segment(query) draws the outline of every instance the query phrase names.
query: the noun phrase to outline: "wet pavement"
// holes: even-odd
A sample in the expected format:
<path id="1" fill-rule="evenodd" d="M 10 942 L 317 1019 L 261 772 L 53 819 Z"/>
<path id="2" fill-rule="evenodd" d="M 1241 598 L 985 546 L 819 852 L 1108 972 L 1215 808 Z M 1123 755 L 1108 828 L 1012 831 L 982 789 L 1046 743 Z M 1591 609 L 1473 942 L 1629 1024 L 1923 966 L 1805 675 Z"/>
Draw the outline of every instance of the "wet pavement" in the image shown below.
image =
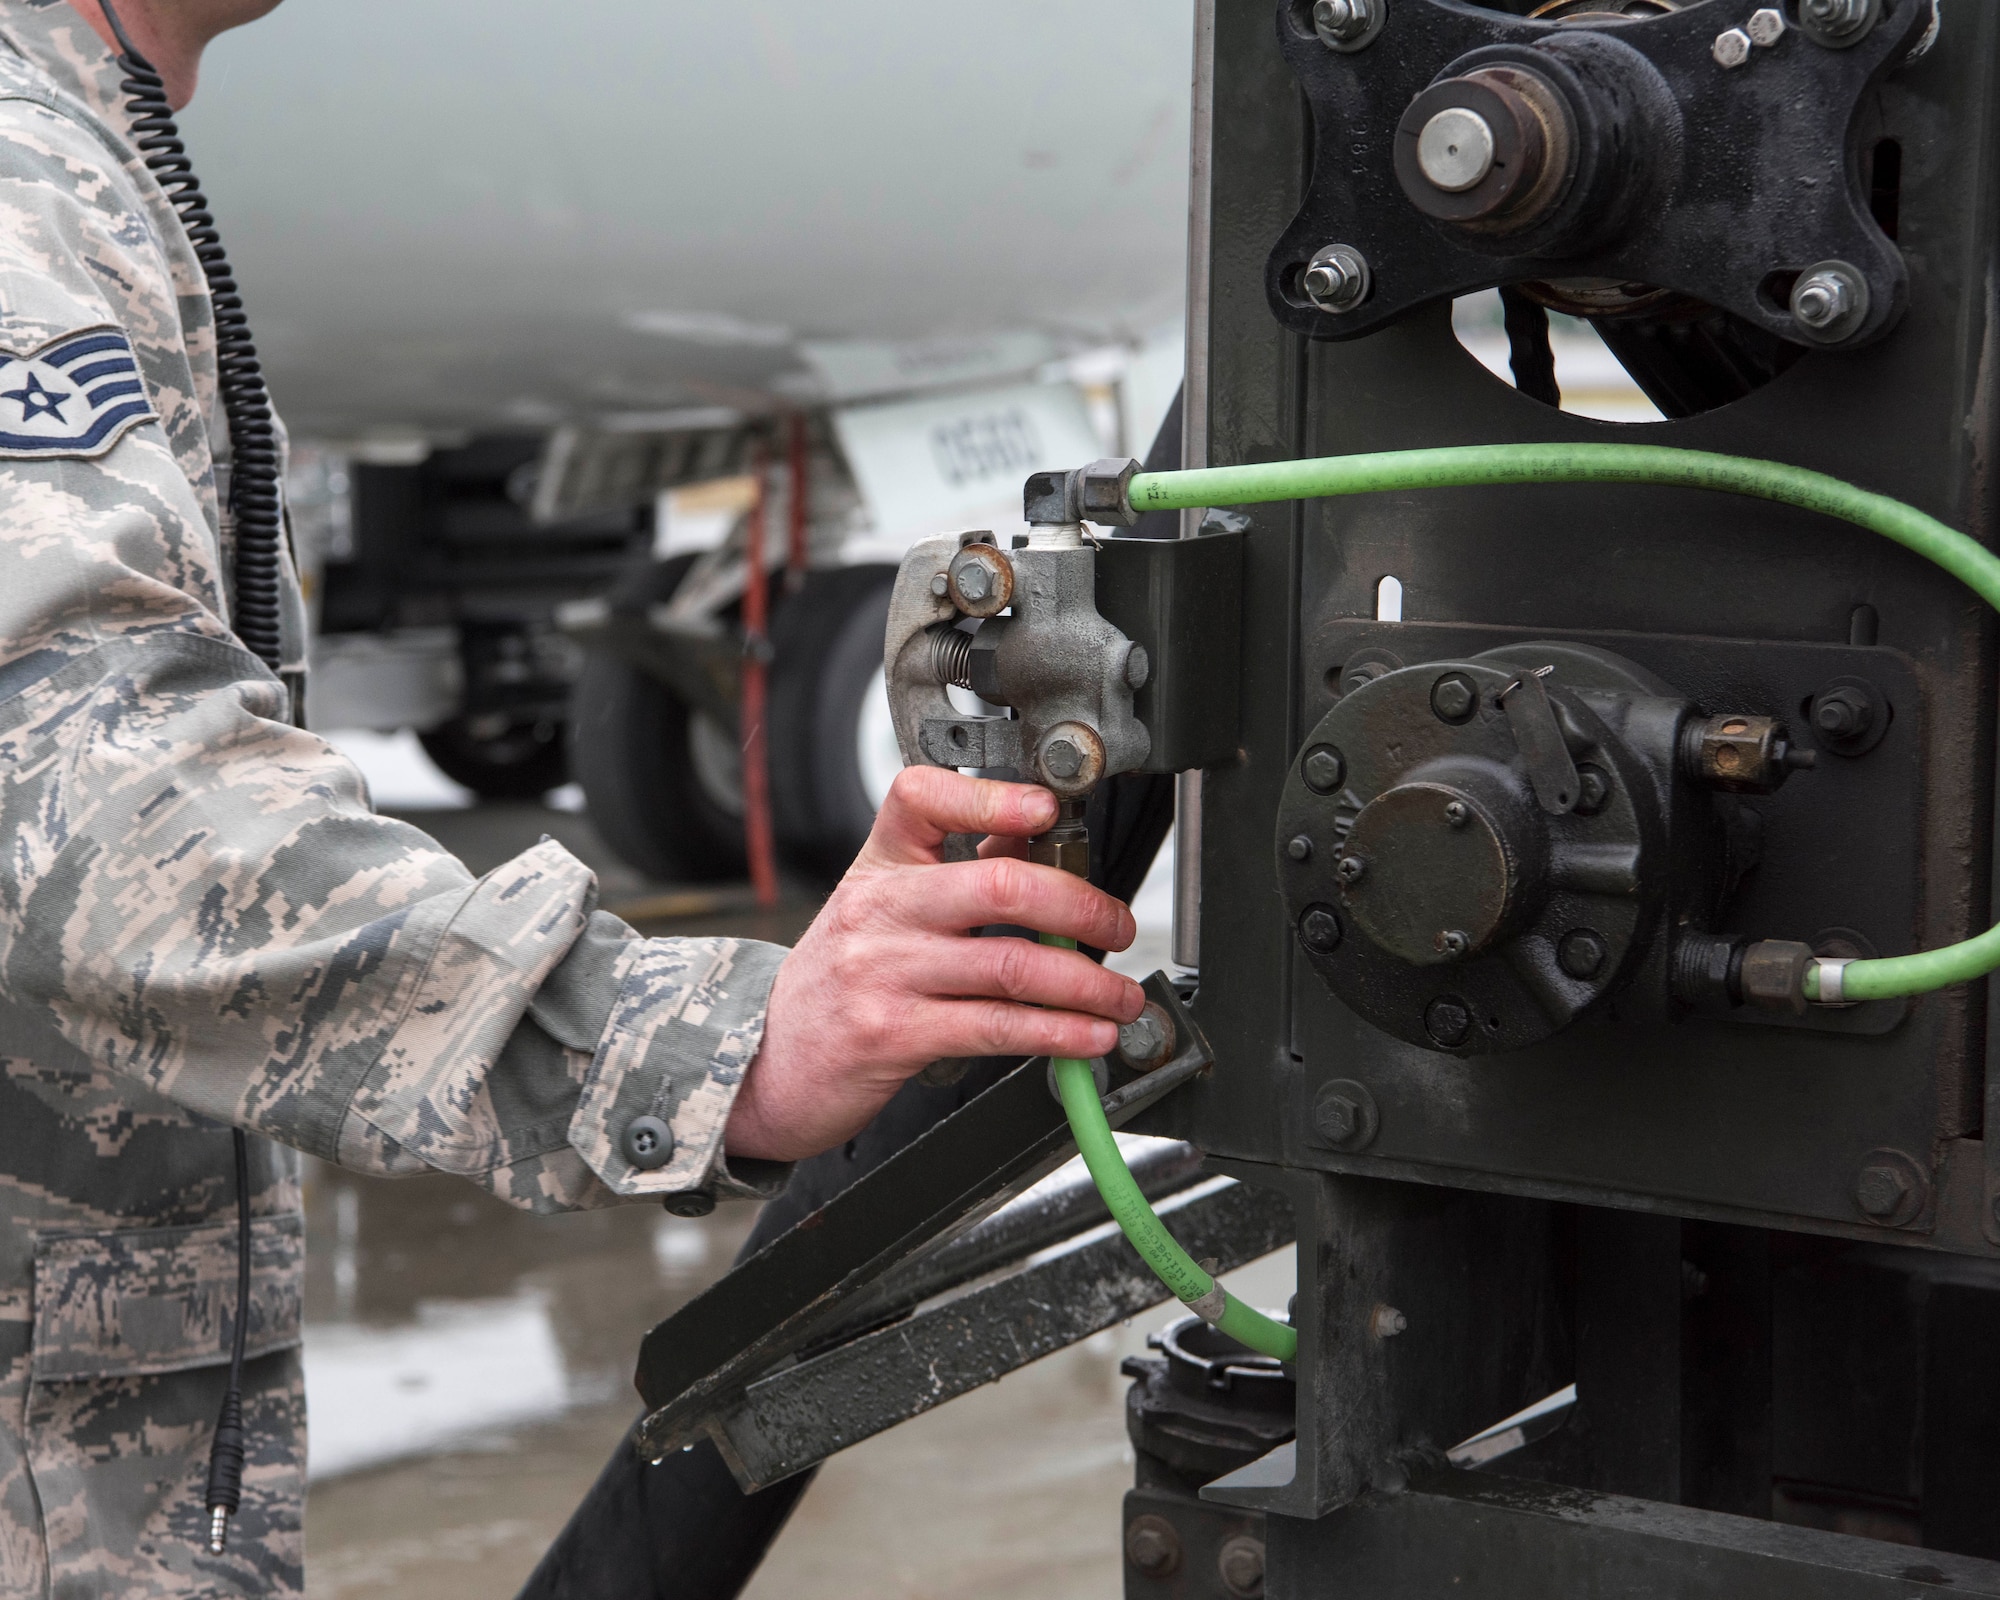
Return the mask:
<path id="1" fill-rule="evenodd" d="M 634 1418 L 631 1367 L 642 1334 L 724 1271 L 755 1217 L 749 1206 L 727 1206 L 700 1222 L 668 1217 L 651 1205 L 543 1219 L 519 1213 L 458 1180 L 430 1176 L 385 1182 L 316 1164 L 308 1176 L 307 1374 L 312 1423 L 307 1593 L 315 1600 L 361 1595 L 452 1600 L 512 1596 Z M 1117 1363 L 1170 1315 L 1165 1307 L 840 1455 L 824 1469 L 748 1592 L 749 1600 L 1111 1600 L 1121 1592 L 1117 1504 L 1131 1476 Z M 760 913 L 735 889 L 695 895 L 640 882 L 608 860 L 580 814 L 531 806 L 486 806 L 408 814 L 482 871 L 550 833 L 600 869 L 603 902 L 657 933 L 731 932 L 790 943 L 812 914 L 810 900 Z M 1144 973 L 1165 958 L 1165 879 L 1141 894 L 1142 946 L 1124 966 Z M 1288 1252 L 1230 1279 L 1252 1303 L 1283 1305 L 1293 1278 Z"/>

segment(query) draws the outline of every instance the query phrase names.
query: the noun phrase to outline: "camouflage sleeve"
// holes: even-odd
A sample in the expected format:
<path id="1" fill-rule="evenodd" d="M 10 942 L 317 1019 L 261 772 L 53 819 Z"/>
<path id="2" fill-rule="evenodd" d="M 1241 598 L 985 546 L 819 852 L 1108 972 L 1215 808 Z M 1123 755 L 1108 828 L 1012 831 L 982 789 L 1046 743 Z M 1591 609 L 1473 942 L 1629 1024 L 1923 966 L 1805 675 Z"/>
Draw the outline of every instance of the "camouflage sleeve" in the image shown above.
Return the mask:
<path id="1" fill-rule="evenodd" d="M 478 880 L 420 831 L 371 813 L 359 775 L 322 740 L 286 724 L 283 688 L 228 632 L 214 512 L 187 448 L 192 383 L 169 315 L 175 291 L 138 199 L 95 141 L 41 107 L 0 101 L 0 424 L 0 1002 L 0 1032 L 23 1054 L 77 1060 L 131 1077 L 191 1108 L 351 1166 L 389 1174 L 431 1167 L 473 1178 L 521 1206 L 553 1210 L 681 1189 L 770 1193 L 782 1169 L 731 1170 L 721 1148 L 728 1106 L 760 1039 L 764 1001 L 783 951 L 741 940 L 646 940 L 595 909 L 592 874 L 550 841 Z M 93 437 L 26 428 L 5 392 L 60 393 L 65 368 L 49 362 L 85 334 L 121 347 L 145 379 L 144 405 Z"/>

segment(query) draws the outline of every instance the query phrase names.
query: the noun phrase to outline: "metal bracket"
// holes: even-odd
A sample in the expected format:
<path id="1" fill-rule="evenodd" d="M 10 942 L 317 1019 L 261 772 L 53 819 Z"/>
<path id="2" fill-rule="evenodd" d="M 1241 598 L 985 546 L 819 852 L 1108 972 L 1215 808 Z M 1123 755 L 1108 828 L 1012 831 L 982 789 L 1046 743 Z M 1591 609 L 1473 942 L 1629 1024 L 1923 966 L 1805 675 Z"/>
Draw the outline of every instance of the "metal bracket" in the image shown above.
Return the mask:
<path id="1" fill-rule="evenodd" d="M 1312 7 L 1285 0 L 1275 7 L 1279 46 L 1304 90 L 1316 127 L 1316 163 L 1302 208 L 1271 251 L 1265 278 L 1271 309 L 1289 331 L 1332 340 L 1365 335 L 1418 304 L 1508 282 L 1589 279 L 1650 285 L 1720 307 L 1793 344 L 1825 345 L 1836 323 L 1793 308 L 1792 286 L 1824 266 L 1850 274 L 1858 314 L 1837 320 L 1842 348 L 1861 346 L 1889 331 L 1904 310 L 1908 277 L 1899 251 L 1872 219 L 1848 148 L 1860 98 L 1913 51 L 1933 18 L 1923 0 L 1885 0 L 1881 22 L 1850 48 L 1826 49 L 1794 29 L 1733 63 L 1717 57 L 1718 34 L 1749 29 L 1761 0 L 1713 0 L 1652 16 L 1620 16 L 1604 27 L 1523 18 L 1447 0 L 1393 0 L 1378 38 L 1355 52 L 1328 49 L 1311 26 Z M 1468 81 L 1467 73 L 1518 80 L 1524 71 L 1573 109 L 1576 127 L 1549 214 L 1509 233 L 1496 220 L 1452 223 L 1421 212 L 1397 175 L 1403 123 L 1433 84 Z M 1311 264 L 1336 243 L 1359 253 L 1367 270 L 1358 294 L 1306 281 Z"/>

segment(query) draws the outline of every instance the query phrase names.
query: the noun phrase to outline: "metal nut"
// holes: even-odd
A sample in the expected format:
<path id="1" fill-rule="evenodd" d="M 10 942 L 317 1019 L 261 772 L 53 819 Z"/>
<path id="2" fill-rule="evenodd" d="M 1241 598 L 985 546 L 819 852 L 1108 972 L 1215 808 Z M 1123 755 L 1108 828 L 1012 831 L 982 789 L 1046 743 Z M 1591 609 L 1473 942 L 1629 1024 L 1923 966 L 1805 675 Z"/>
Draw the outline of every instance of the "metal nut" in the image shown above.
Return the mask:
<path id="1" fill-rule="evenodd" d="M 1006 555 L 994 546 L 974 544 L 961 549 L 953 556 L 947 570 L 947 591 L 955 606 L 968 616 L 987 617 L 996 614 L 1012 603 L 1015 581 L 1012 563 Z"/>
<path id="2" fill-rule="evenodd" d="M 1432 688 L 1431 703 L 1434 713 L 1443 721 L 1453 724 L 1463 723 L 1471 718 L 1478 705 L 1478 693 L 1476 685 L 1464 673 L 1450 673 L 1438 679 Z"/>
<path id="3" fill-rule="evenodd" d="M 1258 1600 L 1265 1592 L 1265 1546 L 1262 1540 L 1249 1535 L 1238 1535 L 1225 1542 L 1217 1556 L 1217 1571 L 1226 1592 L 1235 1600 Z"/>
<path id="4" fill-rule="evenodd" d="M 1425 1012 L 1425 1027 L 1431 1038 L 1441 1047 L 1454 1048 L 1463 1044 L 1469 1036 L 1472 1024 L 1471 1012 L 1464 1002 L 1454 997 L 1444 996 L 1431 1001 Z"/>
<path id="5" fill-rule="evenodd" d="M 1311 13 L 1315 33 L 1327 48 L 1345 53 L 1364 48 L 1380 31 L 1386 16 L 1386 0 L 1315 0 Z"/>
<path id="6" fill-rule="evenodd" d="M 1711 54 L 1716 63 L 1726 69 L 1741 67 L 1748 61 L 1752 48 L 1751 35 L 1739 28 L 1732 28 L 1719 34 L 1712 43 Z"/>
<path id="7" fill-rule="evenodd" d="M 1564 936 L 1558 944 L 1558 962 L 1564 972 L 1579 980 L 1588 980 L 1601 969 L 1608 953 L 1608 949 L 1603 938 L 1591 929 L 1575 929 Z"/>
<path id="8" fill-rule="evenodd" d="M 1817 43 L 1830 48 L 1847 48 L 1859 42 L 1873 27 L 1880 15 L 1880 0 L 1799 0 L 1799 24 L 1803 31 Z"/>
<path id="9" fill-rule="evenodd" d="M 1796 1015 L 1803 1015 L 1808 1005 L 1804 993 L 1804 975 L 1817 957 L 1812 946 L 1797 941 L 1759 940 L 1745 947 L 1740 966 L 1741 995 L 1745 1002 L 1769 1009 L 1789 1011 Z"/>
<path id="10" fill-rule="evenodd" d="M 1035 756 L 1039 779 L 1061 797 L 1074 798 L 1087 794 L 1104 775 L 1105 757 L 1103 742 L 1094 730 L 1080 722 L 1070 721 L 1057 724 L 1043 735 Z"/>
<path id="11" fill-rule="evenodd" d="M 1850 263 L 1830 259 L 1807 268 L 1795 282 L 1789 300 L 1790 313 L 1796 326 L 1815 342 L 1836 343 L 1848 338 L 1866 319 L 1871 301 L 1866 277 Z"/>
<path id="12" fill-rule="evenodd" d="M 1782 10 L 1767 7 L 1755 11 L 1746 24 L 1746 30 L 1753 44 L 1760 48 L 1768 48 L 1777 44 L 1786 31 L 1786 24 Z"/>
<path id="13" fill-rule="evenodd" d="M 1118 1046 L 1121 1055 L 1132 1067 L 1148 1070 L 1160 1064 L 1172 1053 L 1175 1041 L 1172 1020 L 1156 1002 L 1147 1002 L 1139 1017 L 1120 1027 Z"/>
<path id="14" fill-rule="evenodd" d="M 1126 1531 L 1124 1544 L 1126 1559 L 1135 1570 L 1148 1577 L 1165 1578 L 1177 1571 L 1182 1563 L 1182 1542 L 1175 1527 L 1163 1517 L 1147 1514 L 1133 1519 Z"/>
<path id="15" fill-rule="evenodd" d="M 1360 1129 L 1362 1118 L 1361 1107 L 1353 1100 L 1343 1095 L 1334 1095 L 1321 1100 L 1315 1107 L 1314 1117 L 1316 1130 L 1325 1138 L 1337 1144 L 1349 1142 Z"/>
<path id="16" fill-rule="evenodd" d="M 1299 285 L 1310 301 L 1321 310 L 1336 313 L 1351 311 L 1365 300 L 1372 284 L 1372 276 L 1366 258 L 1357 250 L 1347 244 L 1335 243 L 1325 247 L 1313 256 L 1301 273 Z"/>
<path id="17" fill-rule="evenodd" d="M 1299 923 L 1300 938 L 1308 950 L 1321 954 L 1328 954 L 1337 949 L 1343 939 L 1343 928 L 1338 916 L 1332 908 L 1322 905 L 1312 905 L 1302 914 Z"/>
<path id="18" fill-rule="evenodd" d="M 1330 794 L 1339 788 L 1344 778 L 1344 760 L 1337 750 L 1327 745 L 1318 745 L 1308 751 L 1302 764 L 1302 772 L 1306 786 L 1318 794 Z"/>
<path id="19" fill-rule="evenodd" d="M 1879 1218 L 1890 1218 L 1901 1209 L 1911 1194 L 1913 1186 L 1908 1175 L 1894 1165 L 1872 1164 L 1863 1168 L 1857 1181 L 1856 1202 L 1866 1214 Z"/>

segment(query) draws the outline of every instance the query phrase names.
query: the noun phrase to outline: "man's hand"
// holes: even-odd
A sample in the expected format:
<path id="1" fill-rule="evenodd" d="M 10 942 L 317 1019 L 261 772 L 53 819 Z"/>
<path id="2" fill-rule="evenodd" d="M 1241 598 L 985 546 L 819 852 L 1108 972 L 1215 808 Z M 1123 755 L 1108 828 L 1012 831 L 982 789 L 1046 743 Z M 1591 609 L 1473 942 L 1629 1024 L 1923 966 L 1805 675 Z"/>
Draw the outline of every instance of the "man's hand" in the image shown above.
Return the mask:
<path id="1" fill-rule="evenodd" d="M 1127 907 L 1069 873 L 1026 863 L 1024 841 L 1054 825 L 1058 803 L 1043 788 L 971 779 L 944 769 L 912 766 L 898 776 L 859 857 L 780 969 L 773 988 L 762 1046 L 739 1092 L 725 1132 L 727 1150 L 737 1156 L 790 1160 L 816 1153 L 856 1134 L 909 1077 L 936 1058 L 991 1055 L 1096 1057 L 1114 1049 L 1119 1023 L 1135 1019 L 1144 1005 L 1140 986 L 1078 953 L 1011 937 L 971 938 L 968 931 L 989 924 L 1017 924 L 1114 951 L 1130 944 L 1136 927 Z M 978 861 L 944 864 L 940 851 L 947 832 L 989 834 Z"/>

